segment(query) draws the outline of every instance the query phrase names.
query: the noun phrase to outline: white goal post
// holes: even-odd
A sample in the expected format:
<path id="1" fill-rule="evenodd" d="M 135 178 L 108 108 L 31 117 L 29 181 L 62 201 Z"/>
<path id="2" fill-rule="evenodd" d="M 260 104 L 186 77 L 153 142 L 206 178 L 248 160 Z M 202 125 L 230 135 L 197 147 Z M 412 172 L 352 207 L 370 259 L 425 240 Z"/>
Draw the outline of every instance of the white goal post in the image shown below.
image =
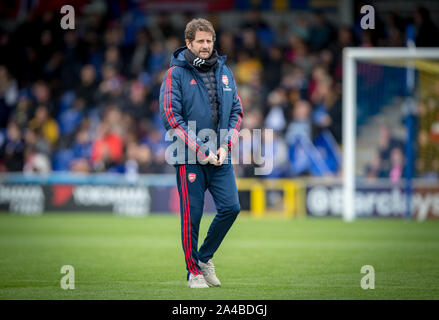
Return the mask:
<path id="1" fill-rule="evenodd" d="M 355 165 L 356 135 L 356 107 L 357 92 L 356 61 L 378 59 L 382 60 L 399 59 L 420 59 L 424 58 L 439 59 L 439 48 L 429 48 L 403 47 L 399 48 L 395 47 L 393 48 L 345 48 L 343 51 L 343 81 L 342 107 L 343 112 L 342 117 L 343 129 L 343 190 L 344 204 L 343 219 L 348 222 L 355 220 Z"/>

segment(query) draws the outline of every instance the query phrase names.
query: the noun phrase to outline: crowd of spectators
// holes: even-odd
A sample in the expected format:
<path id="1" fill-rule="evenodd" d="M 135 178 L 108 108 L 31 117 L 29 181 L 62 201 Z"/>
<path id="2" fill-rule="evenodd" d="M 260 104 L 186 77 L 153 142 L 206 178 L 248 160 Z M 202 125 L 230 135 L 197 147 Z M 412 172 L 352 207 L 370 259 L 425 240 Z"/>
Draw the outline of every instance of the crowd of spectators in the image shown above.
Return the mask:
<path id="1" fill-rule="evenodd" d="M 11 31 L 0 31 L 0 171 L 48 172 L 52 171 L 142 173 L 160 173 L 173 172 L 173 168 L 165 162 L 164 130 L 159 115 L 159 90 L 173 51 L 183 45 L 183 29 L 174 25 L 165 13 L 157 14 L 155 27 L 148 26 L 147 14 L 128 10 L 115 17 L 107 11 L 82 12 L 75 30 L 62 30 L 59 25 L 59 14 L 49 11 L 37 14 L 32 11 Z M 312 141 L 321 131 L 330 132 L 336 144 L 341 145 L 341 97 L 342 49 L 347 46 L 402 45 L 405 25 L 395 13 L 382 23 L 382 32 L 372 33 L 334 24 L 321 11 L 297 16 L 297 20 L 287 24 L 271 25 L 263 19 L 259 11 L 253 10 L 242 14 L 242 25 L 234 31 L 219 24 L 217 18 L 205 16 L 212 21 L 217 32 L 217 45 L 220 55 L 227 55 L 227 63 L 233 70 L 244 109 L 243 128 L 269 128 L 274 130 L 276 150 L 274 174 L 278 176 L 291 176 L 310 173 L 307 169 L 294 171 L 291 165 L 293 158 L 291 147 L 300 136 Z M 415 15 L 414 25 L 421 31 L 426 17 Z M 246 166 L 237 166 L 239 176 L 250 174 Z M 194 16 L 185 14 L 186 21 Z"/>

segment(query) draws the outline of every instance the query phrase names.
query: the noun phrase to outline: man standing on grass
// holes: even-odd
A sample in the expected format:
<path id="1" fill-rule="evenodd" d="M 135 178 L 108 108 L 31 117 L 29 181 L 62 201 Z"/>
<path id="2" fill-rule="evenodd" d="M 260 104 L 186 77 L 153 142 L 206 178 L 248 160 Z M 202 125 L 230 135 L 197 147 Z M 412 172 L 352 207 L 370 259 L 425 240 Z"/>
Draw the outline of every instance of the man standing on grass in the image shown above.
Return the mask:
<path id="1" fill-rule="evenodd" d="M 186 25 L 185 34 L 186 46 L 178 49 L 172 55 L 170 65 L 161 87 L 160 96 L 160 114 L 166 129 L 172 131 L 178 142 L 185 146 L 176 150 L 177 160 L 171 161 L 176 167 L 177 182 L 180 199 L 182 245 L 186 261 L 188 288 L 203 288 L 222 285 L 216 276 L 212 258 L 240 211 L 240 207 L 234 173 L 230 158 L 230 152 L 237 139 L 243 114 L 241 101 L 237 94 L 236 84 L 231 71 L 225 64 L 226 56 L 218 56 L 217 51 L 213 48 L 216 37 L 215 31 L 211 23 L 204 19 L 194 19 Z M 207 189 L 212 193 L 217 211 L 203 244 L 198 251 L 199 228 L 204 206 L 204 196 Z M 205 132 L 214 133 L 198 138 Z M 195 130 L 191 124 L 197 125 Z"/>

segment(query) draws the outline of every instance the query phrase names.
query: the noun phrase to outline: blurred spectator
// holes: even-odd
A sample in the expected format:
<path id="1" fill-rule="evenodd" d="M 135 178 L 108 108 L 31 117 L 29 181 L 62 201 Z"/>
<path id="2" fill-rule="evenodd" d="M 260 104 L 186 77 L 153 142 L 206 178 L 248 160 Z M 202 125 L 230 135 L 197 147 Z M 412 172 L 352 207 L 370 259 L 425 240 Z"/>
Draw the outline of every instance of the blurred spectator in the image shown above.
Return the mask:
<path id="1" fill-rule="evenodd" d="M 310 103 L 304 100 L 298 100 L 295 104 L 292 110 L 292 121 L 288 125 L 286 135 L 286 141 L 289 146 L 293 145 L 298 139 L 302 138 L 310 140 L 312 139 L 312 128 L 311 111 L 311 107 Z"/>
<path id="2" fill-rule="evenodd" d="M 268 99 L 268 106 L 269 110 L 265 118 L 265 127 L 270 128 L 276 131 L 283 131 L 286 127 L 286 123 L 285 114 L 287 106 L 287 98 L 284 90 L 278 88 L 274 90 L 269 94 Z"/>
<path id="3" fill-rule="evenodd" d="M 118 47 L 122 45 L 124 38 L 124 33 L 121 25 L 118 20 L 112 20 L 107 26 L 104 33 L 104 42 L 106 47 Z"/>
<path id="4" fill-rule="evenodd" d="M 90 173 L 91 171 L 90 165 L 87 159 L 81 158 L 77 159 L 74 159 L 71 163 L 70 168 L 71 172 L 85 174 Z"/>
<path id="5" fill-rule="evenodd" d="M 0 127 L 5 127 L 10 114 L 17 102 L 18 98 L 18 89 L 17 82 L 11 76 L 5 66 L 0 65 Z"/>
<path id="6" fill-rule="evenodd" d="M 405 29 L 406 21 L 396 12 L 392 11 L 387 14 L 386 19 L 386 23 L 385 30 L 386 28 L 387 37 L 390 38 L 390 34 L 392 29 L 396 29 L 400 32 L 404 32 L 404 27 Z"/>
<path id="7" fill-rule="evenodd" d="M 47 174 L 51 172 L 51 166 L 49 158 L 44 153 L 39 153 L 32 147 L 27 147 L 25 151 L 25 161 L 23 171 L 28 174 L 38 173 L 39 174 Z"/>
<path id="8" fill-rule="evenodd" d="M 161 172 L 166 171 L 165 158 L 166 145 L 164 139 L 165 134 L 164 131 L 160 130 L 153 122 L 149 121 L 143 121 L 139 133 L 140 139 L 138 139 L 140 146 L 146 145 L 152 152 L 152 165 L 157 172 Z"/>
<path id="9" fill-rule="evenodd" d="M 123 111 L 131 115 L 134 119 L 138 120 L 151 118 L 153 113 L 149 108 L 150 103 L 148 97 L 149 89 L 143 85 L 140 81 L 133 81 L 129 88 L 129 94 L 128 101 L 123 106 Z"/>
<path id="10" fill-rule="evenodd" d="M 104 64 L 102 68 L 102 73 L 103 79 L 99 86 L 97 93 L 96 100 L 97 106 L 102 109 L 103 108 L 110 103 L 115 104 L 119 106 L 123 105 L 124 101 L 123 90 L 123 80 L 117 71 L 117 67 L 111 64 Z"/>
<path id="11" fill-rule="evenodd" d="M 313 15 L 313 23 L 311 27 L 309 39 L 309 44 L 313 50 L 320 50 L 328 46 L 334 39 L 335 29 L 331 23 L 327 19 L 324 13 L 320 11 L 316 11 Z"/>
<path id="12" fill-rule="evenodd" d="M 25 146 L 22 137 L 21 132 L 19 126 L 14 122 L 12 121 L 8 123 L 5 142 L 4 143 L 1 152 L 2 161 L 7 171 L 15 172 L 23 170 L 24 158 L 24 150 Z"/>
<path id="13" fill-rule="evenodd" d="M 388 46 L 395 47 L 401 47 L 405 45 L 404 28 L 404 21 L 396 12 L 392 12 L 387 15 L 387 22 L 385 26 L 385 30 L 386 36 L 388 40 Z"/>
<path id="14" fill-rule="evenodd" d="M 29 125 L 30 130 L 39 130 L 42 134 L 45 139 L 50 143 L 51 147 L 55 147 L 56 142 L 58 141 L 59 135 L 59 129 L 58 124 L 55 119 L 50 116 L 48 108 L 44 105 L 41 105 L 36 109 L 34 118 L 30 120 Z"/>
<path id="15" fill-rule="evenodd" d="M 439 46 L 439 38 L 438 31 L 437 27 L 432 20 L 428 11 L 425 7 L 418 7 L 414 13 L 414 19 L 416 31 L 416 36 L 415 41 L 417 47 L 432 47 Z"/>
<path id="16" fill-rule="evenodd" d="M 332 80 L 328 77 L 325 77 L 317 83 L 317 87 L 313 94 L 312 99 L 315 105 L 315 108 L 313 112 L 313 122 L 320 131 L 327 129 L 331 132 L 338 144 L 341 144 L 342 134 L 342 116 L 341 118 L 342 107 L 339 90 L 333 86 Z"/>
<path id="17" fill-rule="evenodd" d="M 309 85 L 308 80 L 303 70 L 299 67 L 292 64 L 288 64 L 285 68 L 284 74 L 281 80 L 281 85 L 284 89 L 288 90 L 288 99 L 290 104 L 293 105 L 296 101 L 306 97 L 306 92 Z"/>
<path id="18" fill-rule="evenodd" d="M 80 46 L 80 42 L 78 38 L 77 30 L 65 30 L 63 34 L 63 39 L 62 52 L 63 56 L 61 69 L 60 72 L 60 84 L 63 90 L 70 90 L 74 89 L 77 85 L 79 78 L 79 74 L 82 66 L 81 63 L 83 52 L 82 48 Z"/>
<path id="19" fill-rule="evenodd" d="M 230 32 L 222 32 L 218 38 L 218 44 L 217 42 L 218 49 L 221 54 L 227 56 L 227 61 L 231 61 L 232 64 L 236 63 L 236 51 L 234 37 L 232 33 Z"/>
<path id="20" fill-rule="evenodd" d="M 112 65 L 116 70 L 119 74 L 123 69 L 123 62 L 121 61 L 120 52 L 117 46 L 113 45 L 111 45 L 106 49 L 105 54 L 104 63 L 110 65 Z"/>
<path id="21" fill-rule="evenodd" d="M 292 35 L 290 38 L 289 45 L 286 54 L 286 60 L 300 67 L 304 71 L 306 75 L 309 75 L 315 61 L 315 56 L 311 55 L 308 46 L 302 39 L 297 36 Z"/>
<path id="22" fill-rule="evenodd" d="M 108 126 L 111 132 L 114 132 L 120 135 L 122 135 L 126 133 L 127 128 L 123 125 L 126 123 L 122 121 L 123 119 L 122 113 L 118 106 L 114 104 L 110 104 L 104 110 L 102 119 Z"/>
<path id="23" fill-rule="evenodd" d="M 153 164 L 153 158 L 151 150 L 148 146 L 144 145 L 139 145 L 137 149 L 137 153 L 138 169 L 139 173 L 145 174 L 146 173 L 154 173 Z"/>
<path id="24" fill-rule="evenodd" d="M 2 28 L 0 28 L 0 64 L 3 65 L 3 64 L 7 67 L 9 67 L 9 65 L 13 60 L 13 55 L 12 50 L 9 50 L 9 49 L 11 45 L 11 33 L 7 31 Z"/>
<path id="25" fill-rule="evenodd" d="M 380 127 L 379 138 L 379 154 L 381 161 L 381 169 L 385 172 L 390 172 L 392 164 L 391 161 L 391 153 L 394 148 L 399 148 L 400 150 L 404 150 L 403 142 L 393 136 L 391 131 L 389 127 L 385 125 Z"/>
<path id="26" fill-rule="evenodd" d="M 267 159 L 272 159 L 273 163 L 272 171 L 268 173 L 265 177 L 270 178 L 279 178 L 286 177 L 288 172 L 288 148 L 286 144 L 285 140 L 283 136 L 280 132 L 274 131 L 273 134 L 273 141 L 265 141 L 266 137 L 264 133 L 262 136 L 262 144 L 264 151 L 264 159 L 267 161 L 271 161 Z M 256 154 L 260 155 L 259 151 Z M 257 162 L 260 163 L 260 161 Z"/>
<path id="27" fill-rule="evenodd" d="M 167 38 L 165 42 L 165 47 L 166 53 L 165 53 L 167 57 L 170 57 L 174 51 L 175 52 L 180 46 L 181 48 L 182 44 L 179 38 L 175 36 L 173 36 L 168 38 Z M 166 66 L 166 63 L 165 64 Z"/>
<path id="28" fill-rule="evenodd" d="M 296 23 L 290 24 L 289 28 L 292 33 L 302 39 L 303 41 L 308 42 L 310 37 L 310 33 L 311 33 L 308 21 L 310 20 L 305 17 L 305 16 L 300 15 L 297 20 Z"/>
<path id="29" fill-rule="evenodd" d="M 16 107 L 13 111 L 11 116 L 9 117 L 14 121 L 15 121 L 22 130 L 25 129 L 29 121 L 30 121 L 32 104 L 31 100 L 26 95 L 22 95 L 18 98 L 18 102 Z"/>
<path id="30" fill-rule="evenodd" d="M 162 42 L 156 40 L 151 43 L 151 47 L 150 54 L 148 58 L 147 66 L 148 70 L 152 73 L 156 73 L 164 67 L 168 65 L 169 57 L 162 43 Z"/>
<path id="31" fill-rule="evenodd" d="M 83 112 L 84 108 L 84 100 L 76 98 L 74 101 L 72 108 L 70 108 L 61 113 L 58 120 L 60 127 L 61 138 L 60 141 L 60 147 L 62 148 L 71 144 L 75 132 L 79 126 L 83 118 L 84 114 Z"/>
<path id="32" fill-rule="evenodd" d="M 160 34 L 161 38 L 164 39 L 174 36 L 178 35 L 173 24 L 171 22 L 167 13 L 163 12 L 164 13 L 159 13 L 157 16 L 156 27 L 157 25 L 157 30 L 153 30 Z"/>
<path id="33" fill-rule="evenodd" d="M 333 75 L 335 82 L 341 82 L 342 76 L 342 67 L 343 49 L 346 47 L 354 47 L 356 43 L 355 41 L 354 34 L 352 29 L 348 27 L 342 27 L 338 29 L 338 34 L 336 42 L 335 42 L 329 46 L 329 50 L 333 53 L 333 64 L 330 70 Z"/>
<path id="34" fill-rule="evenodd" d="M 313 69 L 308 87 L 308 95 L 307 97 L 312 103 L 317 104 L 320 100 L 322 97 L 322 92 L 320 91 L 324 88 L 322 88 L 325 84 L 322 83 L 330 81 L 330 77 L 327 71 L 324 67 L 320 65 L 316 65 Z"/>
<path id="35" fill-rule="evenodd" d="M 379 155 L 379 153 L 376 153 L 369 164 L 366 165 L 365 170 L 365 174 L 368 183 L 374 183 L 379 178 L 384 178 L 385 174 L 382 170 L 381 159 Z"/>
<path id="36" fill-rule="evenodd" d="M 131 75 L 136 76 L 140 74 L 147 66 L 148 57 L 150 50 L 150 36 L 147 29 L 141 28 L 136 34 L 136 40 L 134 49 L 132 51 L 132 55 L 129 64 L 129 71 Z"/>
<path id="37" fill-rule="evenodd" d="M 84 159 L 86 160 L 90 158 L 91 154 L 92 147 L 92 143 L 89 136 L 87 129 L 83 128 L 77 132 L 75 139 L 72 146 L 73 156 L 75 160 Z"/>
<path id="38" fill-rule="evenodd" d="M 55 115 L 55 110 L 54 103 L 52 99 L 51 92 L 49 87 L 46 82 L 41 81 L 37 81 L 32 87 L 32 92 L 34 99 L 33 104 L 31 108 L 31 113 L 33 116 L 37 108 L 42 105 L 47 107 L 47 112 L 51 115 Z"/>
<path id="39" fill-rule="evenodd" d="M 135 181 L 137 178 L 139 173 L 138 156 L 138 151 L 139 149 L 137 144 L 135 143 L 131 143 L 127 145 L 126 152 L 126 159 L 124 165 L 124 170 L 126 178 L 131 181 Z"/>
<path id="40" fill-rule="evenodd" d="M 86 65 L 81 68 L 80 81 L 79 85 L 75 88 L 76 99 L 82 99 L 84 104 L 84 110 L 86 112 L 96 106 L 96 93 L 98 86 L 96 78 L 96 71 L 93 65 Z"/>
<path id="41" fill-rule="evenodd" d="M 24 138 L 26 146 L 27 147 L 35 151 L 35 152 L 44 154 L 48 156 L 50 156 L 52 149 L 48 140 L 44 138 L 42 134 L 40 129 L 32 129 L 28 128 L 25 130 L 25 134 Z"/>
<path id="42" fill-rule="evenodd" d="M 270 70 L 270 72 L 264 72 L 264 83 L 266 83 L 268 90 L 272 90 L 280 83 L 282 75 L 283 61 L 283 54 L 281 48 L 275 46 L 271 46 L 268 50 L 268 54 L 266 54 L 263 62 L 264 68 Z"/>
<path id="43" fill-rule="evenodd" d="M 117 133 L 111 130 L 110 126 L 107 122 L 103 122 L 99 125 L 97 137 L 93 143 L 90 157 L 93 168 L 97 171 L 106 171 L 118 165 L 122 159 L 123 153 L 123 140 L 121 136 Z"/>
<path id="44" fill-rule="evenodd" d="M 262 48 L 268 48 L 274 41 L 274 35 L 270 27 L 263 19 L 260 11 L 256 9 L 253 9 L 248 11 L 246 20 L 241 27 L 243 31 L 242 37 L 243 45 L 244 50 L 251 50 L 256 57 L 261 58 L 262 56 Z"/>
<path id="45" fill-rule="evenodd" d="M 246 111 L 246 115 L 243 119 L 243 127 L 251 130 L 254 129 L 258 129 L 262 128 L 264 118 L 261 111 L 257 108 L 249 109 L 247 113 Z"/>
<path id="46" fill-rule="evenodd" d="M 401 179 L 404 175 L 404 157 L 402 149 L 398 147 L 396 147 L 391 150 L 390 159 L 390 168 L 389 177 L 392 182 L 392 183 L 397 184 L 401 181 Z"/>
<path id="47" fill-rule="evenodd" d="M 360 45 L 362 47 L 373 47 L 377 46 L 376 40 L 378 39 L 376 38 L 370 28 L 365 30 L 363 30 L 361 34 Z"/>
<path id="48" fill-rule="evenodd" d="M 238 52 L 238 60 L 236 66 L 236 73 L 237 81 L 243 84 L 249 84 L 255 76 L 255 74 L 259 74 L 262 70 L 262 65 L 260 61 L 256 58 L 254 58 L 252 54 L 247 51 L 243 50 Z"/>
<path id="49" fill-rule="evenodd" d="M 373 182 L 377 178 L 390 178 L 394 184 L 399 182 L 403 174 L 404 169 L 404 153 L 403 155 L 404 146 L 403 142 L 392 135 L 390 128 L 386 125 L 381 125 L 379 133 L 379 147 L 376 154 L 370 162 L 365 166 L 365 172 L 369 182 Z"/>

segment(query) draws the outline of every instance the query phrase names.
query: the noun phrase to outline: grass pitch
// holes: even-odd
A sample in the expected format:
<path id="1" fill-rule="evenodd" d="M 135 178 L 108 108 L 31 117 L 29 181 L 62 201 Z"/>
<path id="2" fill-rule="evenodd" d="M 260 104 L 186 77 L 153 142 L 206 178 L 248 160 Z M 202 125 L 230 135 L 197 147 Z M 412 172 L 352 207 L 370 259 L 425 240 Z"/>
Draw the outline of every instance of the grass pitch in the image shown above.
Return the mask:
<path id="1" fill-rule="evenodd" d="M 439 299 L 439 221 L 418 222 L 395 219 L 361 219 L 349 224 L 334 218 L 306 218 L 287 220 L 276 218 L 254 219 L 244 215 L 239 216 L 214 258 L 217 274 L 223 283 L 222 287 L 196 290 L 186 288 L 186 274 L 181 243 L 179 217 L 154 215 L 144 218 L 132 218 L 93 214 L 46 214 L 40 217 L 29 217 L 0 214 L 0 299 L 250 299 Z M 72 265 L 75 270 L 75 290 L 63 290 L 60 286 L 62 265 Z M 363 265 L 372 265 L 375 270 L 375 289 L 363 290 L 359 284 L 364 275 L 359 271 Z M 202 221 L 200 238 L 204 239 L 212 216 L 205 216 Z"/>

